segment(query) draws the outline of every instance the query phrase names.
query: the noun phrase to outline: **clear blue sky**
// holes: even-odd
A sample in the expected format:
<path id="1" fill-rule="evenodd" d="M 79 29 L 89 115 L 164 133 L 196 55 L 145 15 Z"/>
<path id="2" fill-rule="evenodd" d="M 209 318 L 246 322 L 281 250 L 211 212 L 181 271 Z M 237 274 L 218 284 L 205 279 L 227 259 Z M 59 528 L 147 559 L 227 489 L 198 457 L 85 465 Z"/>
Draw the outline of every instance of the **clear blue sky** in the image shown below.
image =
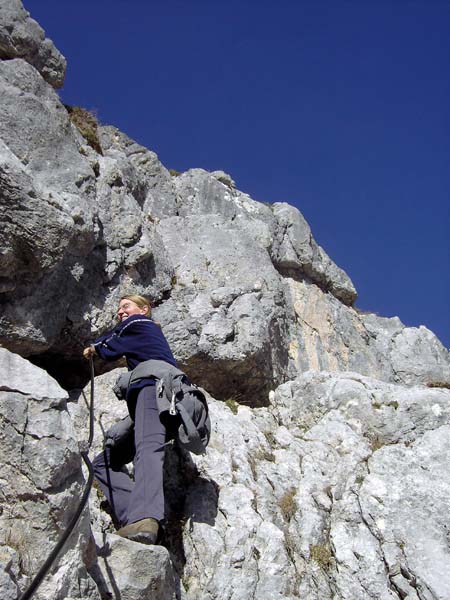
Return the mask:
<path id="1" fill-rule="evenodd" d="M 406 325 L 427 325 L 450 347 L 450 241 L 450 1 L 439 0 L 267 1 L 161 0 L 23 0 L 26 7 L 68 59 L 66 82 L 60 94 L 64 102 L 96 110 L 100 122 L 114 125 L 156 153 L 167 167 L 183 171 L 189 168 L 222 169 L 231 174 L 240 189 L 260 201 L 285 201 L 298 206 L 310 224 L 316 239 L 352 279 L 359 293 L 358 307 L 387 316 L 398 315 Z"/>

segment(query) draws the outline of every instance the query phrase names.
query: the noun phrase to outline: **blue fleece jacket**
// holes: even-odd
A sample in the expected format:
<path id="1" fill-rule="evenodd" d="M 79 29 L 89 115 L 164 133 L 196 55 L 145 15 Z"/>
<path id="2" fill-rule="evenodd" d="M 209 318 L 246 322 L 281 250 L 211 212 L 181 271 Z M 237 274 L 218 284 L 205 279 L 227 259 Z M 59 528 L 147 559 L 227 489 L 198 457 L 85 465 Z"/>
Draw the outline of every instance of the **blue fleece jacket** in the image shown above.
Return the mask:
<path id="1" fill-rule="evenodd" d="M 133 370 L 141 362 L 152 359 L 161 360 L 173 365 L 178 366 L 168 343 L 160 327 L 149 318 L 143 315 L 132 315 L 123 321 L 112 331 L 103 335 L 94 341 L 96 352 L 103 360 L 112 361 L 125 356 L 129 370 Z M 146 385 L 154 385 L 154 380 L 143 380 L 129 388 L 129 397 L 131 391 L 140 389 Z"/>

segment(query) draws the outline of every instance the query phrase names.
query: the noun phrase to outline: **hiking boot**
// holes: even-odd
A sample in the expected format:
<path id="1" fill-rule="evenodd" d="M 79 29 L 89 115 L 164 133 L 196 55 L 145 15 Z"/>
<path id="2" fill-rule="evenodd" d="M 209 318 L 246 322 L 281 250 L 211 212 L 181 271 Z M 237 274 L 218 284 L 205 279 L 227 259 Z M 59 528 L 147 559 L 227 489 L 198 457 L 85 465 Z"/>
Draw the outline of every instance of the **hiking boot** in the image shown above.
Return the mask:
<path id="1" fill-rule="evenodd" d="M 127 539 L 149 545 L 155 544 L 157 539 L 159 527 L 158 521 L 152 518 L 147 518 L 127 525 L 118 530 L 116 534 Z"/>

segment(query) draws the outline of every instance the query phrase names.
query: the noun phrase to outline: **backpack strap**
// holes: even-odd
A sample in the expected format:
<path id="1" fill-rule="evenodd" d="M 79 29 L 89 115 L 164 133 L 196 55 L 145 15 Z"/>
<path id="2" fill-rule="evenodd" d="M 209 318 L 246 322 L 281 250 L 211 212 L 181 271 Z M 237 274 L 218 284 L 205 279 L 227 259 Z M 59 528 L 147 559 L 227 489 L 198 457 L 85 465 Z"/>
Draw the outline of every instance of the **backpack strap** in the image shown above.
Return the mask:
<path id="1" fill-rule="evenodd" d="M 197 429 L 192 420 L 189 414 L 181 403 L 178 403 L 177 408 L 183 422 L 182 428 L 186 429 L 186 441 L 181 440 L 188 448 L 196 453 L 205 454 L 205 448 Z"/>

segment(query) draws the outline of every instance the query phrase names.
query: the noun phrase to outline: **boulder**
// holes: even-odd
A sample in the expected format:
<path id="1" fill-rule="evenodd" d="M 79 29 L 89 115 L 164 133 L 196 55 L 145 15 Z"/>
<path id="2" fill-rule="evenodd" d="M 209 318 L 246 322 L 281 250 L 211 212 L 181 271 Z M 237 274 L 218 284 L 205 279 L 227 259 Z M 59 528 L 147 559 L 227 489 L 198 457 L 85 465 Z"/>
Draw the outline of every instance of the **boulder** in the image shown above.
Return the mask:
<path id="1" fill-rule="evenodd" d="M 119 592 L 121 600 L 176 600 L 177 596 L 168 550 L 160 546 L 148 546 L 125 539 L 113 534 L 102 534 L 96 533 L 95 535 L 98 564 L 96 575 L 102 597 L 112 597 Z"/>

